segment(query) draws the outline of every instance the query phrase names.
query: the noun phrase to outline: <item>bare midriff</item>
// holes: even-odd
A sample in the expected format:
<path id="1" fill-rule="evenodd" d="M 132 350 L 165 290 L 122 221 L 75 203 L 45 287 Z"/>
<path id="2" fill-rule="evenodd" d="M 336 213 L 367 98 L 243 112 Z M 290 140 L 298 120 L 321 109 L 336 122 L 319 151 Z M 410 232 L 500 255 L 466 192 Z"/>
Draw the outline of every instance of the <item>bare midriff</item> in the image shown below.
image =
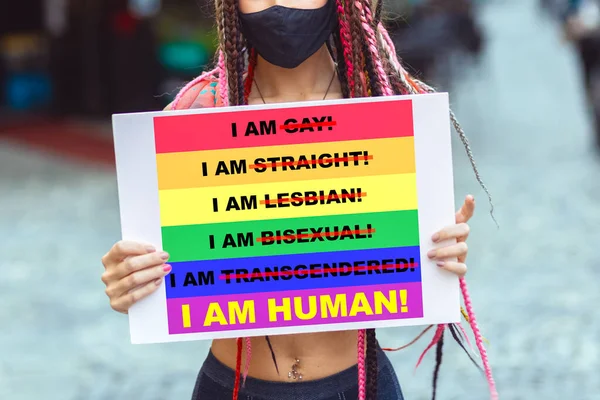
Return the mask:
<path id="1" fill-rule="evenodd" d="M 266 381 L 292 382 L 299 381 L 288 377 L 288 375 L 296 361 L 300 361 L 297 367 L 298 373 L 302 375 L 302 381 L 320 379 L 336 374 L 357 364 L 357 331 L 339 331 L 331 332 L 269 336 L 276 357 L 279 373 L 276 369 L 265 336 L 252 337 L 252 353 L 249 376 Z M 235 369 L 237 349 L 236 339 L 220 339 L 213 341 L 211 351 L 218 360 L 232 369 Z"/>

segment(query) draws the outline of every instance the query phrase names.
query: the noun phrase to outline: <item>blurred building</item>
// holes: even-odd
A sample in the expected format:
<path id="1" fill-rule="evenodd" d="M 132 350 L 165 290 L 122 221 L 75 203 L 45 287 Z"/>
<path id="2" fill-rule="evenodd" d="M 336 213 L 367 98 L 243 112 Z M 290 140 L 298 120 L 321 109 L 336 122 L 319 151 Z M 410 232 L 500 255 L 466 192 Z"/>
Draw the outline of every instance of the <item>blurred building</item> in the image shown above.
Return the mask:
<path id="1" fill-rule="evenodd" d="M 171 91 L 183 82 L 198 74 L 211 60 L 216 40 L 213 36 L 210 0 L 23 0 L 19 2 L 0 2 L 0 117 L 26 117 L 30 115 L 87 116 L 106 116 L 112 113 L 160 109 L 172 98 Z"/>

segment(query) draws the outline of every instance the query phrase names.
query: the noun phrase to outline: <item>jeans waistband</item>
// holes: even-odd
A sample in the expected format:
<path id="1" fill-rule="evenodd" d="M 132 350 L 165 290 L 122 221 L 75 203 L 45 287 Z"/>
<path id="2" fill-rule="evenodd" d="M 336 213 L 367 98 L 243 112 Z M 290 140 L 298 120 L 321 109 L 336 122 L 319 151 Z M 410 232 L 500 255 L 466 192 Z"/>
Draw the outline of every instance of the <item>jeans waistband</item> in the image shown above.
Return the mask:
<path id="1" fill-rule="evenodd" d="M 243 391 L 250 396 L 265 398 L 272 398 L 280 400 L 317 400 L 334 396 L 341 392 L 349 390 L 357 386 L 358 378 L 358 370 L 357 365 L 325 378 L 307 381 L 283 382 L 267 381 L 249 377 L 248 376 Z M 221 363 L 210 351 L 200 372 L 228 390 L 233 390 L 235 375 L 235 371 Z M 378 367 L 379 371 L 385 368 L 393 369 L 388 358 L 380 348 L 378 354 Z"/>

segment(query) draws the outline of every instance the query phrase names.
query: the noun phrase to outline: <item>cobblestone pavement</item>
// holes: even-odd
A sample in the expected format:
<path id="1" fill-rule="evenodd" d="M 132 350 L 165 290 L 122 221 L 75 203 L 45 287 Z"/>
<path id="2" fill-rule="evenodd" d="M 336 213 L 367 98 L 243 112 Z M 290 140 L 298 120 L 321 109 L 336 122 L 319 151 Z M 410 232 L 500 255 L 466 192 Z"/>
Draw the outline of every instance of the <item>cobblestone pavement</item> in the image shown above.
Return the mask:
<path id="1" fill-rule="evenodd" d="M 457 202 L 467 193 L 475 193 L 480 209 L 472 224 L 469 280 L 480 323 L 491 343 L 490 354 L 502 399 L 600 399 L 600 322 L 596 305 L 600 302 L 599 246 L 600 242 L 600 161 L 594 153 L 574 56 L 567 47 L 560 44 L 556 30 L 549 22 L 540 20 L 527 0 L 491 4 L 484 13 L 490 48 L 481 67 L 457 86 L 451 100 L 470 137 L 481 171 L 495 197 L 497 217 L 502 227 L 498 231 L 486 212 L 485 198 L 475 181 L 458 140 L 455 144 Z M 119 236 L 115 177 L 113 172 L 88 169 L 0 142 L 0 271 L 0 398 L 16 400 L 46 399 L 65 400 L 188 399 L 198 367 L 208 348 L 205 342 L 144 346 L 133 346 L 128 343 L 127 319 L 110 311 L 99 277 L 102 269 L 99 258 Z M 440 384 L 440 400 L 486 399 L 486 383 L 455 346 L 447 346 Z M 412 369 L 423 344 L 392 356 L 408 400 L 429 399 L 432 361 L 431 355 L 415 374 Z M 383 345 L 400 345 L 413 335 L 417 329 L 389 329 L 378 332 Z"/>

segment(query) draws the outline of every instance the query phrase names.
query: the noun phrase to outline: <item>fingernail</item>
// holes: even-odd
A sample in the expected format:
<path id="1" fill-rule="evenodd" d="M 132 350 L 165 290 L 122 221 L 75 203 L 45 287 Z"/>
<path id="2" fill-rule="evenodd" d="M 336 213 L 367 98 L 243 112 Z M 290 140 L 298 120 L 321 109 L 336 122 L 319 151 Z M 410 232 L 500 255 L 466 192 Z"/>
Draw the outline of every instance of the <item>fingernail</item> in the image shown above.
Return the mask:
<path id="1" fill-rule="evenodd" d="M 162 282 L 162 280 L 160 277 L 158 280 L 157 278 L 154 282 L 156 286 L 160 286 Z"/>
<path id="2" fill-rule="evenodd" d="M 172 266 L 167 264 L 167 266 L 166 264 L 163 268 L 163 271 L 167 273 L 171 271 L 172 270 Z"/>
<path id="3" fill-rule="evenodd" d="M 438 267 L 443 267 L 445 266 L 445 262 L 444 261 L 440 261 L 436 263 Z"/>
<path id="4" fill-rule="evenodd" d="M 436 242 L 440 239 L 440 235 L 439 233 L 435 233 L 432 237 L 432 241 L 435 242 Z"/>
<path id="5" fill-rule="evenodd" d="M 156 249 L 152 246 L 148 246 L 147 245 L 146 250 L 148 253 L 152 253 L 156 251 Z"/>
<path id="6" fill-rule="evenodd" d="M 432 250 L 428 252 L 428 257 L 430 258 L 434 258 L 436 254 L 436 251 L 434 250 Z"/>
<path id="7" fill-rule="evenodd" d="M 169 254 L 165 252 L 161 252 L 160 256 L 163 260 L 167 260 L 169 258 Z"/>

